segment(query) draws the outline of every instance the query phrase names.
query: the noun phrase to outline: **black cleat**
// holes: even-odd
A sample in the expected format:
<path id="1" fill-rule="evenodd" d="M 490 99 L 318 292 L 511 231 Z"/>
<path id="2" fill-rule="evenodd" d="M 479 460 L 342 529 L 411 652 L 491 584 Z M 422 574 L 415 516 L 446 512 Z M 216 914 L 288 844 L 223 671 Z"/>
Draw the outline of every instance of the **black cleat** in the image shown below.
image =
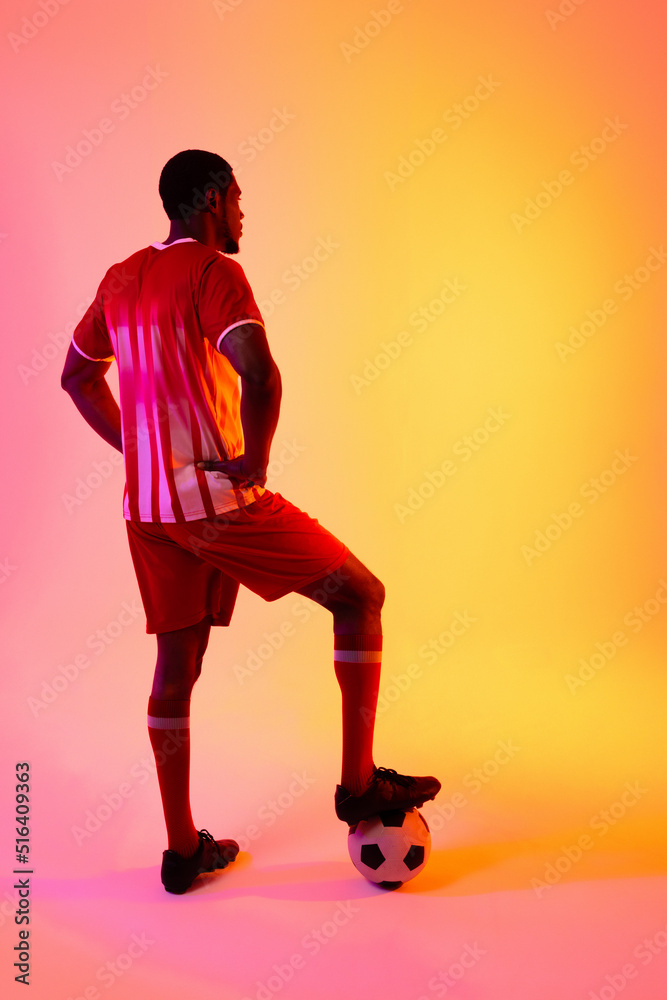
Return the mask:
<path id="1" fill-rule="evenodd" d="M 360 795 L 353 795 L 341 785 L 337 786 L 335 796 L 335 807 L 337 817 L 351 826 L 363 820 L 389 810 L 401 810 L 405 811 L 422 806 L 425 801 L 433 799 L 441 788 L 441 784 L 435 777 L 416 777 L 398 774 L 395 770 L 376 766 L 369 787 Z"/>
<path id="2" fill-rule="evenodd" d="M 215 840 L 206 829 L 199 830 L 199 847 L 192 857 L 186 858 L 172 850 L 164 850 L 161 871 L 161 880 L 167 892 L 182 894 L 190 887 L 198 875 L 224 868 L 235 859 L 239 851 L 239 845 L 233 840 Z"/>

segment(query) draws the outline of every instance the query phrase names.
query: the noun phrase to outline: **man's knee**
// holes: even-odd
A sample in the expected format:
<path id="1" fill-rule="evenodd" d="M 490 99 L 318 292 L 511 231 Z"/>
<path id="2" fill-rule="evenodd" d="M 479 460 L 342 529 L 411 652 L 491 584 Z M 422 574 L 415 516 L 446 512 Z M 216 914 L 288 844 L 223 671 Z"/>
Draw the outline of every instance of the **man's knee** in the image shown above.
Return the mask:
<path id="1" fill-rule="evenodd" d="M 381 610 L 385 600 L 385 588 L 383 583 L 376 577 L 371 574 L 371 581 L 369 587 L 369 594 L 368 603 L 372 606 L 374 610 Z"/>
<path id="2" fill-rule="evenodd" d="M 358 608 L 378 613 L 382 608 L 385 598 L 385 589 L 383 583 L 371 573 L 367 571 L 361 579 L 355 580 L 343 596 L 343 603 L 350 604 Z"/>
<path id="3" fill-rule="evenodd" d="M 170 632 L 157 634 L 158 655 L 154 681 L 154 691 L 161 691 L 163 697 L 189 697 L 189 693 L 201 673 L 203 658 L 207 647 L 210 630 L 210 619 L 207 618 L 198 624 Z"/>
<path id="4" fill-rule="evenodd" d="M 349 611 L 351 608 L 379 612 L 384 602 L 385 592 L 383 583 L 351 554 L 343 565 L 323 579 L 313 582 L 297 592 L 315 601 L 335 613 Z"/>

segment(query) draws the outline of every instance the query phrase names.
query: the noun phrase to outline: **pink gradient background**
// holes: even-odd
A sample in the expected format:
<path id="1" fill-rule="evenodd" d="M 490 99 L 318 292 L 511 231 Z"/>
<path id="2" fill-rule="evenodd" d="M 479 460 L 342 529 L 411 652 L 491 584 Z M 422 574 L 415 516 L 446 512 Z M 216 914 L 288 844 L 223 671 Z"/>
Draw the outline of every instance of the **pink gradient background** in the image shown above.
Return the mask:
<path id="1" fill-rule="evenodd" d="M 1 740 L 0 983 L 14 996 L 13 791 L 15 761 L 32 763 L 32 998 L 254 998 L 463 998 L 663 1000 L 667 986 L 664 750 L 666 557 L 664 519 L 664 270 L 641 271 L 628 298 L 618 287 L 665 239 L 664 11 L 659 3 L 561 3 L 568 15 L 550 25 L 558 5 L 522 0 L 302 3 L 255 0 L 186 3 L 10 0 L 3 8 L 3 182 L 0 192 L 0 246 L 4 317 L 2 382 L 4 513 L 0 555 L 5 709 Z M 144 721 L 155 643 L 145 633 L 121 515 L 122 472 L 59 388 L 68 335 L 109 265 L 168 233 L 156 186 L 161 167 L 174 152 L 191 146 L 214 149 L 236 163 L 246 217 L 240 260 L 261 303 L 286 389 L 270 484 L 336 532 L 387 584 L 385 667 L 376 743 L 378 764 L 441 777 L 444 791 L 424 809 L 433 831 L 433 853 L 425 873 L 396 893 L 382 895 L 353 870 L 331 800 L 339 772 L 340 721 L 327 614 L 293 597 L 268 605 L 244 592 L 230 630 L 216 630 L 193 701 L 193 802 L 196 822 L 246 847 L 236 867 L 183 898 L 168 898 L 158 882 L 164 827 Z M 556 348 L 612 298 L 618 308 L 563 361 Z M 512 220 L 566 168 L 574 179 L 529 222 Z M 125 952 L 134 933 L 151 944 L 110 984 L 99 971 Z M 56 166 L 104 118 L 113 126 L 71 170 Z M 575 151 L 599 139 L 609 118 L 621 124 L 582 170 Z M 448 986 L 443 976 L 474 946 L 484 955 Z M 446 486 L 424 487 L 448 458 L 457 470 Z M 437 315 L 440 291 L 456 280 L 466 289 Z M 122 105 L 151 67 L 160 82 Z M 582 510 L 564 531 L 553 526 L 573 502 Z M 508 414 L 499 430 L 483 431 L 490 409 Z M 551 541 L 541 554 L 525 554 L 549 525 Z M 505 765 L 495 759 L 501 742 L 518 748 Z M 303 962 L 287 982 L 279 974 L 296 954 Z M 459 636 L 449 630 L 464 613 L 475 622 Z M 549 865 L 561 867 L 553 887 L 540 889 Z M 88 837 L 79 832 L 96 812 L 105 817 Z M 472 95 L 489 76 L 497 83 L 484 99 Z M 584 834 L 593 845 L 568 864 Z M 328 256 L 312 268 L 313 250 L 325 244 Z M 614 821 L 601 833 L 600 813 L 611 808 Z M 430 318 L 422 329 L 412 317 L 423 307 Z M 599 657 L 580 684 L 581 662 Z M 465 120 L 451 109 L 467 99 Z"/>

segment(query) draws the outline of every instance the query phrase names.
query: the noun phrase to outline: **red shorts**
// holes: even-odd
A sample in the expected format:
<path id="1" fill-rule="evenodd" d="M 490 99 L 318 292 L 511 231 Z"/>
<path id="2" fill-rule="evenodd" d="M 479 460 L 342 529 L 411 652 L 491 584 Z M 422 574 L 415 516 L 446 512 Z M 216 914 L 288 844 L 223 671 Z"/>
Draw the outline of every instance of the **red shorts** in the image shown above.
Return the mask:
<path id="1" fill-rule="evenodd" d="M 239 586 L 243 585 L 269 602 L 326 576 L 341 566 L 349 554 L 348 548 L 315 520 L 278 494 L 266 491 L 259 499 L 242 508 L 228 511 L 213 518 L 176 524 L 126 521 L 130 549 L 146 614 L 148 633 L 168 632 L 195 624 L 210 615 L 214 625 L 229 625 Z"/>

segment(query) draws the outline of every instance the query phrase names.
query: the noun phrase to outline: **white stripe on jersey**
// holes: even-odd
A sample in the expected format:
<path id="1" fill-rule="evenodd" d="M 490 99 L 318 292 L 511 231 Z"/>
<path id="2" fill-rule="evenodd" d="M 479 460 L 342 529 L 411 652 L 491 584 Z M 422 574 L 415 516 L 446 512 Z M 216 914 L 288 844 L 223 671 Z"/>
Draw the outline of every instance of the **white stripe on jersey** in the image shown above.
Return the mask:
<path id="1" fill-rule="evenodd" d="M 142 520 L 152 520 L 152 479 L 151 436 L 148 430 L 148 415 L 145 402 L 146 360 L 143 333 L 143 325 L 138 315 L 135 322 L 137 350 L 140 362 L 140 372 L 136 374 L 133 382 L 135 407 L 135 423 L 137 438 L 138 488 L 138 497 L 139 515 Z"/>
<path id="2" fill-rule="evenodd" d="M 241 267 L 224 256 L 190 238 L 182 238 L 177 246 L 155 243 L 115 267 L 130 276 L 122 288 L 108 289 L 103 281 L 95 301 L 104 302 L 105 325 L 89 317 L 75 328 L 84 350 L 73 340 L 80 354 L 93 362 L 95 351 L 107 352 L 111 345 L 119 370 L 120 402 L 127 485 L 123 508 L 125 517 L 148 521 L 179 522 L 211 516 L 255 501 L 257 488 L 236 489 L 223 473 L 201 473 L 194 463 L 239 455 L 244 445 L 239 408 L 240 398 L 239 379 L 230 362 L 215 347 L 230 330 L 248 323 L 264 324 Z"/>

